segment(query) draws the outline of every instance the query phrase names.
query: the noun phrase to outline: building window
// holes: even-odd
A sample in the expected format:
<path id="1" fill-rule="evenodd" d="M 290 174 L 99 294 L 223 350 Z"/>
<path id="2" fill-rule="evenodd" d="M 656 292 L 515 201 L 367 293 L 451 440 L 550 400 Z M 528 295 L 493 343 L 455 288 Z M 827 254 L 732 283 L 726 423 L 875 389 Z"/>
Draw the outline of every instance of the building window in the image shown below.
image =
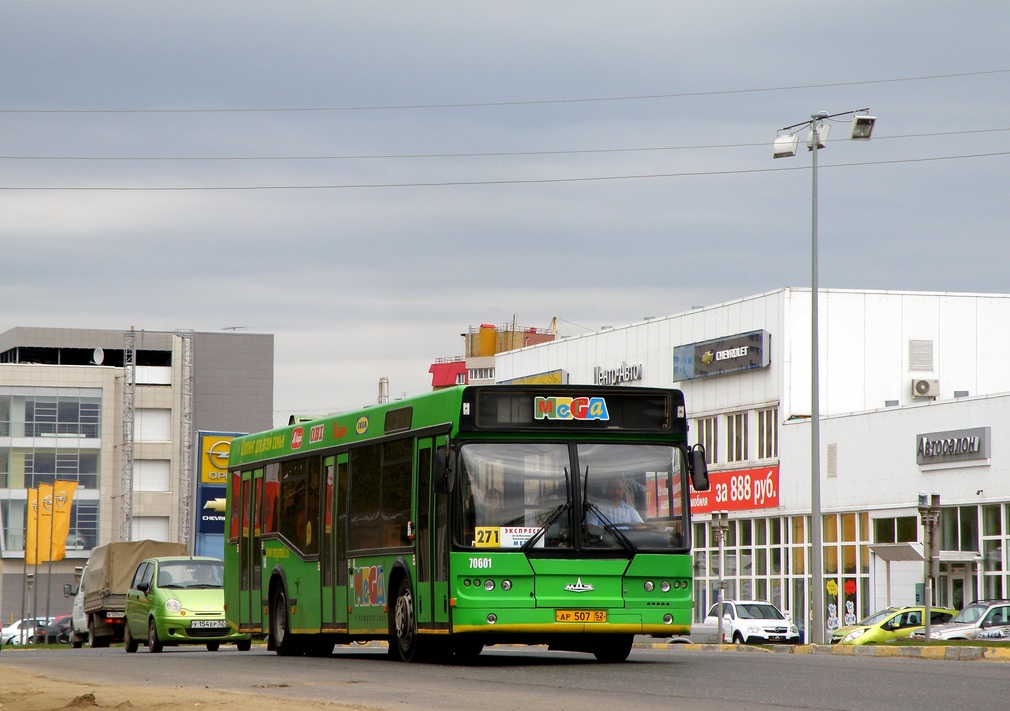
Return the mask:
<path id="1" fill-rule="evenodd" d="M 698 431 L 698 435 L 697 442 L 703 446 L 706 454 L 706 462 L 709 464 L 717 463 L 718 459 L 717 453 L 718 435 L 718 417 L 709 417 L 697 419 Z"/>
<path id="2" fill-rule="evenodd" d="M 134 435 L 137 442 L 171 442 L 172 430 L 171 410 L 167 409 L 142 408 L 135 411 L 134 426 Z"/>
<path id="3" fill-rule="evenodd" d="M 465 385 L 467 382 L 467 377 L 465 373 L 457 373 L 455 381 L 457 385 Z"/>
<path id="4" fill-rule="evenodd" d="M 469 370 L 469 378 L 471 381 L 484 380 L 493 380 L 495 376 L 495 369 L 491 366 L 486 368 L 474 368 Z"/>
<path id="5" fill-rule="evenodd" d="M 907 516 L 903 517 L 874 519 L 873 523 L 874 535 L 874 543 L 891 543 L 914 542 L 918 540 L 918 520 L 916 516 Z"/>
<path id="6" fill-rule="evenodd" d="M 169 517 L 155 516 L 133 516 L 131 522 L 132 536 L 132 540 L 143 540 L 148 539 L 160 541 L 167 541 L 172 540 L 170 537 L 170 521 Z"/>
<path id="7" fill-rule="evenodd" d="M 748 421 L 747 412 L 727 415 L 727 462 L 745 461 L 749 458 L 748 449 Z"/>
<path id="8" fill-rule="evenodd" d="M 137 459 L 134 463 L 132 486 L 134 492 L 170 492 L 170 460 Z"/>
<path id="9" fill-rule="evenodd" d="M 777 428 L 778 414 L 778 407 L 759 411 L 757 414 L 758 418 L 758 458 L 763 459 L 777 458 L 778 454 L 777 447 L 777 442 L 778 432 Z"/>
<path id="10" fill-rule="evenodd" d="M 865 512 L 858 513 L 828 514 L 824 516 L 823 542 L 824 548 L 824 564 L 823 571 L 825 583 L 835 583 L 826 589 L 824 618 L 832 630 L 841 626 L 854 624 L 872 611 L 869 584 L 869 515 Z"/>

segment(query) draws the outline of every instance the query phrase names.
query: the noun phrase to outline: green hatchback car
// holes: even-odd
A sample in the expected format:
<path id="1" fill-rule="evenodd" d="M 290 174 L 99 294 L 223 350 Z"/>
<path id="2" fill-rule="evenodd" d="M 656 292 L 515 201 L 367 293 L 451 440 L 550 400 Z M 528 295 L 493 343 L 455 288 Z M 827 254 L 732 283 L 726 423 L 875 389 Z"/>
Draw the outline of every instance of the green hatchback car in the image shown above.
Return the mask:
<path id="1" fill-rule="evenodd" d="M 923 606 L 905 606 L 903 607 L 891 607 L 873 614 L 854 625 L 847 626 L 834 630 L 831 636 L 831 644 L 860 645 L 885 643 L 910 636 L 912 632 L 923 627 L 925 610 Z M 930 625 L 941 624 L 950 620 L 957 611 L 951 609 L 930 607 Z"/>
<path id="2" fill-rule="evenodd" d="M 222 560 L 206 557 L 162 557 L 142 560 L 135 573 L 126 599 L 124 646 L 126 653 L 134 653 L 143 642 L 150 652 L 161 652 L 165 646 L 188 644 L 206 645 L 208 650 L 216 651 L 222 643 L 235 644 L 241 652 L 251 648 L 251 637 L 228 627 L 225 619 Z"/>

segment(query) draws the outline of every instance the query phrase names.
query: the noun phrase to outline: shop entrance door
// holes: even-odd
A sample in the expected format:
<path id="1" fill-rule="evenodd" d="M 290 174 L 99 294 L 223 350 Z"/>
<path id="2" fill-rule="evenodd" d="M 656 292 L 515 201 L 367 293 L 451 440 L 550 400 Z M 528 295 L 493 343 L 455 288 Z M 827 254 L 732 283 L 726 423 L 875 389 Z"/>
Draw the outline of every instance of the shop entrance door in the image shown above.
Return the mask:
<path id="1" fill-rule="evenodd" d="M 937 600 L 935 605 L 961 610 L 965 604 L 977 599 L 974 587 L 974 577 L 971 570 L 972 565 L 948 565 L 948 570 L 942 571 L 937 580 Z"/>

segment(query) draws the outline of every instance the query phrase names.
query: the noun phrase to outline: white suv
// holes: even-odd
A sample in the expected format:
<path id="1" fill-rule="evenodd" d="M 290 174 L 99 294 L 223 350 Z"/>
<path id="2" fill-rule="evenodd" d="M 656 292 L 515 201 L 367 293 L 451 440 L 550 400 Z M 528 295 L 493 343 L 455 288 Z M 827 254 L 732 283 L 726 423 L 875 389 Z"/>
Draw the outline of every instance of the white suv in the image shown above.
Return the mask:
<path id="1" fill-rule="evenodd" d="M 800 636 L 798 628 L 787 614 L 783 613 L 773 604 L 767 601 L 755 600 L 723 600 L 723 622 L 724 641 L 742 644 L 763 644 L 779 642 L 794 644 L 800 644 Z M 705 624 L 718 624 L 718 602 L 711 607 L 705 620 Z"/>

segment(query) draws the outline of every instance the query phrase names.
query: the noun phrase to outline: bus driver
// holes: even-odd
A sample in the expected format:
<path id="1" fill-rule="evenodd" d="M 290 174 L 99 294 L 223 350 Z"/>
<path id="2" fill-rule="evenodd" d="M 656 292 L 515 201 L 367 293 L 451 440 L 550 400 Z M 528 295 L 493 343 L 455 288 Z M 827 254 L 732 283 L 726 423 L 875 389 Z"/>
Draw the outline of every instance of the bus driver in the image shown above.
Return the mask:
<path id="1" fill-rule="evenodd" d="M 605 519 L 612 524 L 642 523 L 643 519 L 635 508 L 625 500 L 625 488 L 623 480 L 618 477 L 607 481 L 605 489 L 606 502 L 594 504 Z M 597 521 L 590 521 L 590 523 L 599 525 Z"/>

